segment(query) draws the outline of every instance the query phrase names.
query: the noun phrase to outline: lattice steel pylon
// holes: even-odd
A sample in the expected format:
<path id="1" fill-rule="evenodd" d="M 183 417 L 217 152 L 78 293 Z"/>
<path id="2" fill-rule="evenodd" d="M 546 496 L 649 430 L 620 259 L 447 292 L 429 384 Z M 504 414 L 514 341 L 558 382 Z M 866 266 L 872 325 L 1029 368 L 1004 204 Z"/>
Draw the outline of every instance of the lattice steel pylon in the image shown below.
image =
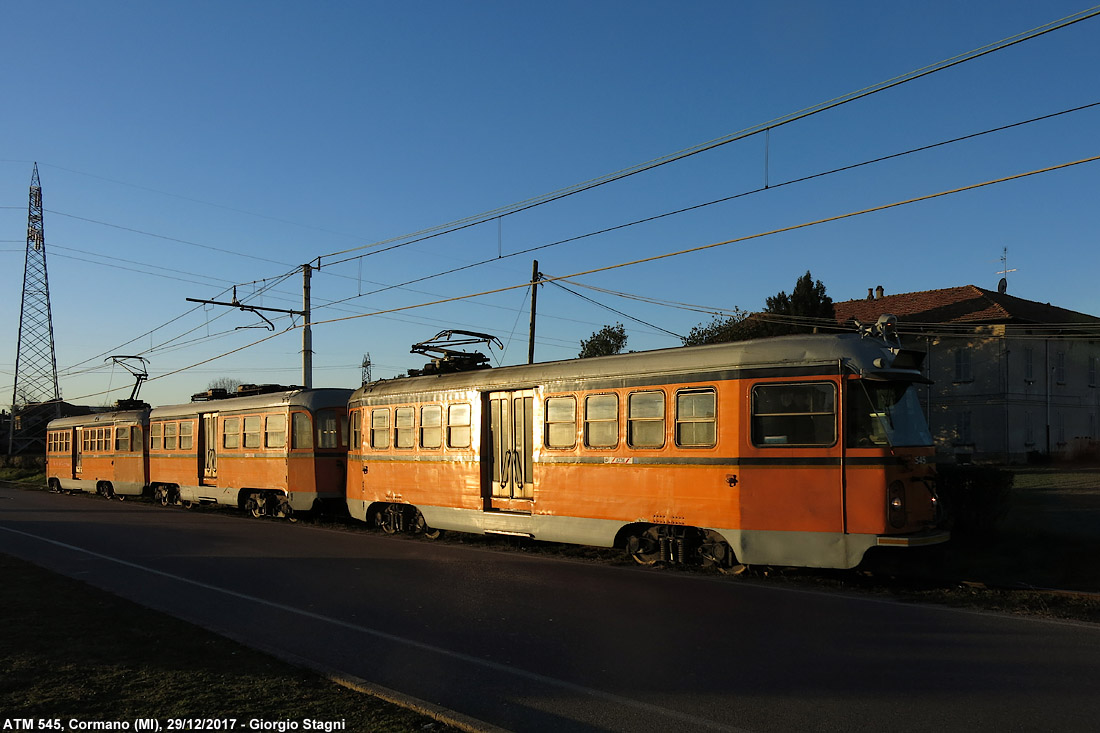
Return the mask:
<path id="1" fill-rule="evenodd" d="M 26 254 L 12 405 L 12 419 L 9 432 L 8 453 L 13 455 L 44 451 L 47 421 L 59 416 L 61 410 L 47 272 L 43 219 L 42 191 L 36 162 L 30 183 Z"/>

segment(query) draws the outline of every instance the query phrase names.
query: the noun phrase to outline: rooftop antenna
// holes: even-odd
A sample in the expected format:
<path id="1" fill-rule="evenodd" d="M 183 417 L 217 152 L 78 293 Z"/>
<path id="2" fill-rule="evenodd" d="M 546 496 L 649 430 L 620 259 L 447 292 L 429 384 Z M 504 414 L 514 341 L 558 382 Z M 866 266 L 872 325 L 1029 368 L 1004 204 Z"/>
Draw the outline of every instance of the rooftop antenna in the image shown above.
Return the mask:
<path id="1" fill-rule="evenodd" d="M 1002 276 L 998 284 L 998 293 L 1003 294 L 1007 293 L 1007 274 L 1011 272 L 1015 272 L 1017 268 L 1007 269 L 1007 247 L 1004 247 L 1000 260 L 1002 265 L 1002 270 L 997 273 Z"/>

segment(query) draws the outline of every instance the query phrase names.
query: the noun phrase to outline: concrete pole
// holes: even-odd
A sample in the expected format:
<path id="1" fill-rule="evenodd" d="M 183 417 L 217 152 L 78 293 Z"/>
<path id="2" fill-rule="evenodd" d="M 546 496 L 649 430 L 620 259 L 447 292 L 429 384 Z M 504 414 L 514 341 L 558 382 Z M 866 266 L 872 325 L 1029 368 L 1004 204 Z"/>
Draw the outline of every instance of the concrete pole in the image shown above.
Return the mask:
<path id="1" fill-rule="evenodd" d="M 304 323 L 302 335 L 302 383 L 305 388 L 312 388 L 312 340 L 310 307 L 311 265 L 307 263 L 302 266 L 303 272 L 303 309 Z"/>
<path id="2" fill-rule="evenodd" d="M 533 260 L 531 284 L 532 289 L 531 296 L 529 339 L 528 362 L 530 364 L 534 363 L 535 334 L 536 318 L 537 288 L 539 279 L 538 264 L 538 260 Z"/>

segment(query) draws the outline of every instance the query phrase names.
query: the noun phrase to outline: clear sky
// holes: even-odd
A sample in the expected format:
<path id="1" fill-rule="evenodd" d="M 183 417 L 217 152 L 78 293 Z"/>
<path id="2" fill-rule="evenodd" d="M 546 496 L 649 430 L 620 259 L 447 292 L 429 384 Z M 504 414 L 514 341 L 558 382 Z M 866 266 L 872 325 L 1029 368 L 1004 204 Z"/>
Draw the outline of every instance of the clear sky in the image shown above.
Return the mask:
<path id="1" fill-rule="evenodd" d="M 1085 21 L 782 127 L 736 142 L 533 209 L 385 252 L 371 245 L 524 201 L 744 130 L 1085 10 L 1089 4 L 1063 1 L 921 2 L 508 1 L 328 2 L 64 2 L 6 3 L 0 33 L 0 294 L 0 403 L 11 399 L 25 244 L 28 186 L 34 160 L 40 170 L 57 356 L 64 399 L 98 405 L 126 395 L 131 377 L 102 363 L 108 354 L 146 354 L 152 378 L 142 395 L 153 404 L 182 402 L 217 378 L 287 383 L 300 381 L 300 330 L 200 366 L 161 377 L 266 337 L 254 315 L 188 303 L 185 298 L 226 299 L 236 289 L 254 305 L 299 309 L 302 276 L 273 281 L 319 256 L 323 268 L 313 276 L 314 320 L 342 318 L 527 283 L 535 257 L 547 276 L 559 276 L 796 225 L 1098 155 L 1099 107 L 798 184 L 778 183 L 1100 101 L 1100 18 Z M 1009 293 L 1100 316 L 1097 284 L 1100 163 L 1090 163 L 964 193 L 577 279 L 580 284 L 707 308 L 755 310 L 809 269 L 836 301 L 862 297 L 879 284 L 890 294 L 971 284 L 996 289 L 1002 248 L 1008 247 Z M 493 363 L 525 362 L 529 292 L 523 287 L 494 295 L 315 326 L 315 385 L 358 387 L 360 361 L 369 351 L 375 377 L 391 377 L 425 361 L 408 347 L 447 327 L 490 332 L 508 344 Z M 671 346 L 709 314 L 569 287 L 650 325 L 640 324 L 549 284 L 538 296 L 537 360 L 574 358 L 582 340 L 607 323 L 624 322 L 634 351 Z M 767 180 L 771 190 L 527 254 L 513 253 L 760 188 Z M 499 260 L 376 294 L 371 291 L 486 260 Z"/>

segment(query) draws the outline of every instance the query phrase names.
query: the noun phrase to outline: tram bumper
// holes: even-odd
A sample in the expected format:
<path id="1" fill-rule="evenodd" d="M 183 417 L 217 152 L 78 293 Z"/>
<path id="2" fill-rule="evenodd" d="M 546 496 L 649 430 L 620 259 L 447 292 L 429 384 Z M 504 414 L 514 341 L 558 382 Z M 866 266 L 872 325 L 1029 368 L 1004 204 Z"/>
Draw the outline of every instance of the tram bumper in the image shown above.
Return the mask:
<path id="1" fill-rule="evenodd" d="M 920 547 L 946 543 L 950 538 L 950 532 L 946 530 L 930 529 L 914 533 L 899 535 L 877 535 L 875 545 L 882 547 Z"/>

